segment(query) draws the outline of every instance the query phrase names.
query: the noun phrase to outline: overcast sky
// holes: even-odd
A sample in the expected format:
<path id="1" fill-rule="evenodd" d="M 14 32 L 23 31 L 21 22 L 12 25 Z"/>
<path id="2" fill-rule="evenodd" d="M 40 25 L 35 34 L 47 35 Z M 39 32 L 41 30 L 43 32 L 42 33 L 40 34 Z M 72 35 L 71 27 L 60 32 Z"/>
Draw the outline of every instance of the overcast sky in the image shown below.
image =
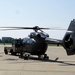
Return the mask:
<path id="1" fill-rule="evenodd" d="M 0 27 L 9 26 L 17 26 L 15 27 L 20 26 L 28 27 L 31 26 L 29 27 L 37 26 L 41 27 L 54 28 L 52 27 L 57 28 L 61 28 L 65 29 L 63 28 L 67 29 L 71 20 L 75 18 L 75 0 L 0 0 Z M 28 36 L 27 35 L 33 30 L 21 30 L 19 31 L 0 31 L 0 38 L 2 37 L 6 37 L 4 36 L 8 37 L 21 38 L 19 37 L 23 38 Z M 66 31 L 64 30 L 45 30 L 45 32 L 47 32 L 50 36 L 52 38 L 62 39 Z"/>

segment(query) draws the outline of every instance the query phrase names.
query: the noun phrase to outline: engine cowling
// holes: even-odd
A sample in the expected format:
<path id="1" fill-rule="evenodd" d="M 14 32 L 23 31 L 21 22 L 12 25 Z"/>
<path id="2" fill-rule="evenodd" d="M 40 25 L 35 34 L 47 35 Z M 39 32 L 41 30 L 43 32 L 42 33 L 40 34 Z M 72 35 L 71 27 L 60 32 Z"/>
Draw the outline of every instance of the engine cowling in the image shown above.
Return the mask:
<path id="1" fill-rule="evenodd" d="M 75 33 L 73 32 L 67 32 L 63 40 L 63 47 L 66 49 L 67 55 L 74 55 L 75 53 Z"/>

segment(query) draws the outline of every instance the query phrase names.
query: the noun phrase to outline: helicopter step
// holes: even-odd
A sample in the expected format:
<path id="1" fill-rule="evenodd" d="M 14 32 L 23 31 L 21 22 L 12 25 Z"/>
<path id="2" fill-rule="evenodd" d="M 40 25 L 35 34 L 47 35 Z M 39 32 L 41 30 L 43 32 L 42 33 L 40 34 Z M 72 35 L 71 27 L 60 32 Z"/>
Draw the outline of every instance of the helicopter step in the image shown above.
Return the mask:
<path id="1" fill-rule="evenodd" d="M 50 56 L 46 56 L 48 55 L 46 54 L 42 55 L 38 55 L 38 58 L 41 59 L 47 59 L 48 61 L 49 57 Z"/>

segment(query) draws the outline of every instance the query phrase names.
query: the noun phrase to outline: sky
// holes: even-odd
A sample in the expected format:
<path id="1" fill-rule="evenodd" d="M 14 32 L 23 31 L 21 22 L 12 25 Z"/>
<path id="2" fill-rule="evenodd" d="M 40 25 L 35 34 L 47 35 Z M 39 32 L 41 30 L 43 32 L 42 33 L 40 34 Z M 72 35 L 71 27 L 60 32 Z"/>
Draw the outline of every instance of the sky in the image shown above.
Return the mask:
<path id="1" fill-rule="evenodd" d="M 58 28 L 67 29 L 69 25 L 71 20 L 74 19 L 75 19 L 75 0 L 0 0 L 0 27 L 12 26 L 21 27 L 19 26 L 23 27 L 21 26 L 26 27 L 32 27 L 36 26 L 50 28 Z M 26 37 L 31 33 L 29 32 L 33 32 L 33 30 L 16 30 L 14 31 L 0 31 L 0 38 L 3 37 L 7 37 L 22 38 Z M 66 32 L 66 30 L 44 30 L 45 32 L 49 34 L 50 38 L 63 39 L 64 36 Z"/>

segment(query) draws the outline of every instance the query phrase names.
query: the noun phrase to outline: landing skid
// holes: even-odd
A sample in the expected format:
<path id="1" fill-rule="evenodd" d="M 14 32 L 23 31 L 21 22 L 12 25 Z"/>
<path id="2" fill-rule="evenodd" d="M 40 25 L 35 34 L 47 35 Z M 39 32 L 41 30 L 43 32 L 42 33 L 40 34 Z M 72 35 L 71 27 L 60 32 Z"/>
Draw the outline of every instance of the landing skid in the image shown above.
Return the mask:
<path id="1" fill-rule="evenodd" d="M 22 52 L 19 57 L 19 58 L 23 58 L 24 60 L 28 60 L 30 57 L 30 53 L 26 53 L 22 54 Z M 38 55 L 38 58 L 41 59 L 48 60 L 49 58 L 50 57 L 46 55 L 48 54 L 43 54 L 45 55 Z"/>

